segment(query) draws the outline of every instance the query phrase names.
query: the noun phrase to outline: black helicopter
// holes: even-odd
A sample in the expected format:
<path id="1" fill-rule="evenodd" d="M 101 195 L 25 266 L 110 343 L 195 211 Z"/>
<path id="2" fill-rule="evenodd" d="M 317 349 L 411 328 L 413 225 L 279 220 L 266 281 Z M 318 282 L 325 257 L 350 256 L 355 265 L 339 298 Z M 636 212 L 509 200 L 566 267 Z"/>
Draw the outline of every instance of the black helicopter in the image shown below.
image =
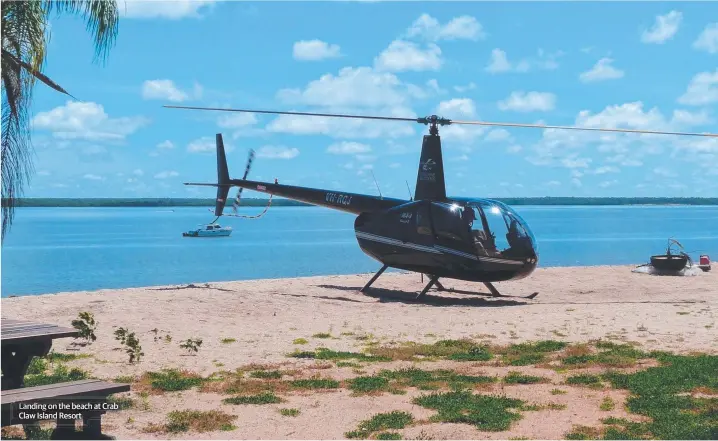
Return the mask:
<path id="1" fill-rule="evenodd" d="M 415 122 L 429 126 L 429 134 L 424 136 L 414 196 L 408 200 L 286 185 L 246 180 L 252 157 L 251 155 L 243 179 L 233 179 L 229 177 L 222 135 L 216 134 L 218 183 L 184 183 L 190 185 L 218 187 L 214 215 L 222 217 L 230 188 L 234 186 L 239 187 L 238 200 L 244 188 L 358 215 L 353 226 L 361 250 L 384 265 L 360 291 L 365 292 L 388 267 L 426 274 L 430 280 L 416 298 L 420 298 L 434 285 L 441 290 L 445 289 L 439 282 L 440 277 L 484 283 L 493 296 L 502 296 L 491 283 L 525 278 L 533 272 L 539 261 L 537 242 L 528 225 L 518 213 L 504 203 L 490 199 L 446 197 L 444 171 L 439 126 L 458 124 L 490 126 L 546 128 L 589 131 L 704 136 L 714 137 L 718 135 L 710 134 L 577 127 L 471 121 L 458 121 L 432 116 L 420 118 L 406 118 L 215 108 L 180 106 L 162 106 L 166 108 L 240 112 L 264 114 L 297 115 Z M 525 297 L 534 298 L 538 292 Z"/>

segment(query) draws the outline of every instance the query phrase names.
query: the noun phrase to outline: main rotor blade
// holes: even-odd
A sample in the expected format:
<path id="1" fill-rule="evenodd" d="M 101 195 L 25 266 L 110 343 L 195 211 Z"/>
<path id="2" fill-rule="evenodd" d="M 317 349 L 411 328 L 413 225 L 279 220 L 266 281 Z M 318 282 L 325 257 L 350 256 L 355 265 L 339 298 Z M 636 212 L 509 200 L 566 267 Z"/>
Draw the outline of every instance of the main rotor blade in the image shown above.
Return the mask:
<path id="1" fill-rule="evenodd" d="M 358 115 L 336 114 L 315 113 L 303 112 L 273 111 L 243 109 L 223 108 L 192 107 L 188 106 L 181 106 L 163 105 L 164 108 L 184 109 L 193 110 L 203 110 L 216 111 L 237 112 L 267 114 L 291 115 L 310 116 L 333 117 L 359 119 L 382 120 L 405 121 L 414 122 L 418 122 L 418 118 L 405 118 L 395 117 L 373 116 Z"/>
<path id="2" fill-rule="evenodd" d="M 451 124 L 477 125 L 484 126 L 522 127 L 531 128 L 554 129 L 567 130 L 590 131 L 608 132 L 629 133 L 651 134 L 668 135 L 694 136 L 711 137 L 718 137 L 718 134 L 706 133 L 677 132 L 657 131 L 633 129 L 605 128 L 584 127 L 570 126 L 559 126 L 536 124 L 507 123 L 495 122 L 469 121 L 463 121 L 451 120 Z"/>
<path id="3" fill-rule="evenodd" d="M 435 116 L 418 118 L 409 118 L 359 115 L 337 114 L 302 112 L 274 111 L 241 109 L 181 106 L 163 105 L 164 108 L 234 112 L 287 115 L 330 117 L 377 120 L 400 121 L 416 122 L 423 124 L 434 123 L 440 125 L 450 125 L 454 124 L 488 126 L 551 129 L 583 131 L 590 131 L 616 133 L 630 133 L 687 136 L 712 137 L 718 137 L 718 134 L 643 130 L 637 129 L 603 128 L 591 127 L 563 126 L 550 125 L 494 122 L 453 120 L 441 118 Z"/>

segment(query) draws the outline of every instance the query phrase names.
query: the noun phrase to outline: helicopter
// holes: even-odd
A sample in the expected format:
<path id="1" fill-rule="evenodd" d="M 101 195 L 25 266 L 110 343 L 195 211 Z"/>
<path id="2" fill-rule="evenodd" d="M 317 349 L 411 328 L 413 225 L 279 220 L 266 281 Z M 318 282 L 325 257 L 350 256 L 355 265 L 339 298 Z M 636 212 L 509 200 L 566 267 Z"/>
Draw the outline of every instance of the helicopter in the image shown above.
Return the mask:
<path id="1" fill-rule="evenodd" d="M 453 124 L 609 132 L 718 137 L 716 134 L 657 131 L 474 121 L 458 121 L 435 116 L 412 118 L 201 107 L 166 105 L 162 107 L 176 109 L 324 117 L 413 122 L 428 126 L 429 133 L 423 137 L 414 195 L 408 200 L 280 184 L 247 180 L 253 157 L 251 153 L 242 179 L 231 179 L 229 175 L 222 134 L 216 134 L 217 183 L 185 183 L 185 185 L 218 187 L 214 215 L 222 217 L 230 187 L 240 187 L 235 203 L 235 210 L 243 188 L 357 215 L 353 227 L 359 247 L 366 254 L 381 263 L 381 267 L 359 292 L 366 292 L 389 267 L 428 275 L 428 282 L 415 299 L 421 298 L 434 286 L 440 290 L 446 290 L 440 282 L 441 278 L 483 283 L 494 297 L 504 297 L 492 283 L 521 279 L 530 275 L 538 265 L 539 254 L 537 241 L 528 224 L 515 210 L 503 203 L 492 199 L 448 197 L 446 193 L 441 141 L 438 127 Z M 522 298 L 534 299 L 536 292 Z"/>

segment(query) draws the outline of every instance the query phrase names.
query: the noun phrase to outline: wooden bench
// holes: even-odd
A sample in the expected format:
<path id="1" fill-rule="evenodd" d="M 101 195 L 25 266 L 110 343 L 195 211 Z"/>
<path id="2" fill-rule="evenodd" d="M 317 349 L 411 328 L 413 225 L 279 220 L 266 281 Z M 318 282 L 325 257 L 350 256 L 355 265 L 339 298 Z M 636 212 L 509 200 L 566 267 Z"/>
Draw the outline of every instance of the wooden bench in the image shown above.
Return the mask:
<path id="1" fill-rule="evenodd" d="M 50 324 L 37 323 L 24 320 L 18 320 L 8 319 L 3 317 L 0 321 L 1 325 L 0 337 L 2 354 L 1 359 L 2 374 L 1 387 L 3 391 L 22 387 L 25 374 L 33 357 L 42 357 L 48 354 L 54 339 L 73 337 L 78 337 L 79 333 L 76 329 Z"/>
<path id="2" fill-rule="evenodd" d="M 23 410 L 20 405 L 38 403 L 48 404 L 60 402 L 82 404 L 92 408 L 57 410 L 45 410 L 46 413 L 59 413 L 81 415 L 83 422 L 82 437 L 86 439 L 103 439 L 101 431 L 101 417 L 108 410 L 107 399 L 109 395 L 117 393 L 130 391 L 130 385 L 110 383 L 99 380 L 81 380 L 72 382 L 14 389 L 3 391 L 0 398 L 2 403 L 2 426 L 18 424 L 28 424 L 35 420 L 39 422 L 40 418 L 19 419 L 19 415 Z M 75 422 L 77 418 L 58 414 L 57 427 L 53 433 L 53 439 L 78 439 L 75 429 Z M 26 413 L 37 414 L 41 409 L 31 410 L 27 408 Z"/>

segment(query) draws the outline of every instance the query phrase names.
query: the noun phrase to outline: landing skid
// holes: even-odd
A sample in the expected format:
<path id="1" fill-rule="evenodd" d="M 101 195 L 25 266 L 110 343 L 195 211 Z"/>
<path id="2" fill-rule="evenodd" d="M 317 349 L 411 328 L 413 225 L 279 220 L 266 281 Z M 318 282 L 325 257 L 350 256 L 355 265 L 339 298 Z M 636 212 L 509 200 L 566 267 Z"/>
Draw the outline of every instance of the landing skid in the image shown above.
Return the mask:
<path id="1" fill-rule="evenodd" d="M 419 294 L 414 298 L 416 300 L 422 297 L 435 285 L 438 291 L 455 292 L 462 294 L 484 295 L 488 295 L 492 297 L 533 299 L 538 295 L 538 291 L 526 296 L 514 296 L 502 295 L 494 286 L 491 282 L 483 282 L 484 284 L 489 290 L 491 294 L 487 294 L 475 292 L 458 291 L 453 289 L 446 289 L 439 281 L 439 277 L 430 275 L 426 275 L 429 277 L 429 282 Z M 383 273 L 389 266 L 385 264 L 375 274 L 359 292 L 365 292 Z M 422 282 L 423 280 L 424 273 L 422 274 Z"/>

